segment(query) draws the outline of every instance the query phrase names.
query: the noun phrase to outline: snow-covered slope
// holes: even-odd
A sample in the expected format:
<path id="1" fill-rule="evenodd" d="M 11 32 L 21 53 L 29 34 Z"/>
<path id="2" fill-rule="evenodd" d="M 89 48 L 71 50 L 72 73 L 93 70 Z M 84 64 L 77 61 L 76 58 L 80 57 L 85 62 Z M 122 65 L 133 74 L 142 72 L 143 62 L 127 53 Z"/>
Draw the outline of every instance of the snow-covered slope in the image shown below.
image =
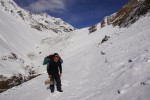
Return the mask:
<path id="1" fill-rule="evenodd" d="M 61 47 L 61 52 L 59 52 L 63 59 L 64 59 L 62 81 L 62 85 L 64 92 L 60 93 L 56 92 L 52 94 L 50 92 L 49 87 L 44 85 L 44 81 L 48 78 L 46 73 L 32 80 L 27 82 L 20 86 L 11 89 L 1 94 L 0 95 L 0 100 L 44 100 L 103 100 L 150 100 L 150 79 L 149 75 L 150 71 L 150 33 L 149 35 L 150 28 L 150 24 L 148 20 L 150 20 L 150 14 L 148 14 L 144 17 L 143 17 L 130 27 L 128 28 L 122 28 L 114 27 L 110 25 L 98 30 L 90 35 L 87 28 L 79 30 L 77 30 L 72 33 L 68 37 L 64 37 L 63 42 L 52 42 L 56 45 L 50 50 L 55 51 L 59 49 L 56 47 Z M 105 36 L 111 36 L 108 40 L 102 42 Z M 48 43 L 52 39 L 48 39 L 43 41 L 43 43 Z M 48 48 L 48 44 L 42 44 L 43 46 Z M 48 51 L 41 48 L 42 52 L 47 52 Z M 58 40 L 62 40 L 60 39 L 57 37 Z"/>
<path id="2" fill-rule="evenodd" d="M 70 25 L 61 20 L 62 19 L 52 17 L 46 14 L 34 14 L 21 8 L 18 6 L 16 4 L 13 0 L 0 0 L 0 89 L 4 88 L 12 82 L 15 80 L 11 80 L 11 82 L 3 82 L 7 80 L 9 78 L 11 79 L 16 76 L 22 78 L 26 78 L 20 81 L 22 81 L 27 80 L 25 79 L 34 74 L 42 72 L 39 69 L 42 64 L 43 56 L 42 57 L 40 56 L 41 54 L 39 47 L 43 40 L 47 38 L 56 37 L 61 37 L 61 36 L 69 34 L 68 32 L 70 32 L 74 30 L 74 28 Z M 37 60 L 39 56 L 40 60 L 41 61 Z M 2 84 L 3 85 L 5 86 L 3 88 Z"/>
<path id="3" fill-rule="evenodd" d="M 44 34 L 40 33 L 37 31 L 32 29 L 24 23 L 18 20 L 7 13 L 5 11 L 1 10 L 0 17 L 0 49 L 0 59 L 1 57 L 0 64 L 1 65 L 0 68 L 1 69 L 0 71 L 1 75 L 10 74 L 12 74 L 13 73 L 9 70 L 11 69 L 16 70 L 15 66 L 19 66 L 20 64 L 20 63 L 13 65 L 14 61 L 7 62 L 9 61 L 6 60 L 14 60 L 8 57 L 8 56 L 12 56 L 11 53 L 17 54 L 15 55 L 19 57 L 17 58 L 23 58 L 27 57 L 27 53 L 31 52 L 40 42 L 43 37 L 44 39 Z M 6 74 L 4 70 L 7 70 L 7 72 Z"/>

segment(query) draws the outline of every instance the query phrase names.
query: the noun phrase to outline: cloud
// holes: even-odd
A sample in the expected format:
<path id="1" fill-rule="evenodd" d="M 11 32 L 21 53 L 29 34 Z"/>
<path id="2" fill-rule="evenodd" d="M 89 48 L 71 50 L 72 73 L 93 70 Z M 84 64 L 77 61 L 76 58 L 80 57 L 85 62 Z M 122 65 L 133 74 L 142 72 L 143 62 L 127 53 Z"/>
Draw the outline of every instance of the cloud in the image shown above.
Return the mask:
<path id="1" fill-rule="evenodd" d="M 69 0 L 39 0 L 37 1 L 32 3 L 27 7 L 26 8 L 32 11 L 38 12 L 47 11 L 60 13 L 66 11 L 67 10 L 67 6 L 71 4 L 72 4 L 72 2 L 68 2 Z M 75 0 L 70 0 L 72 1 L 73 1 Z"/>

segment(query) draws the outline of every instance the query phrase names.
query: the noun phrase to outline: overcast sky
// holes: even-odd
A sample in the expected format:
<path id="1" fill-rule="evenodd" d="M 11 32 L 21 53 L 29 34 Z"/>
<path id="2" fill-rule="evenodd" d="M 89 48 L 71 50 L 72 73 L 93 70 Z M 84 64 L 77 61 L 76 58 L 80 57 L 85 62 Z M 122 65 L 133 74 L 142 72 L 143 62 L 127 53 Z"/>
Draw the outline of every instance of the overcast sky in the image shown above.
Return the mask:
<path id="1" fill-rule="evenodd" d="M 30 11 L 39 13 L 41 12 L 45 12 L 49 14 L 51 16 L 57 17 L 62 19 L 66 22 L 72 25 L 76 28 L 81 28 L 90 26 L 96 24 L 101 21 L 104 17 L 109 15 L 117 11 L 123 7 L 128 1 L 129 0 L 14 0 L 18 5 L 25 9 L 30 10 Z"/>

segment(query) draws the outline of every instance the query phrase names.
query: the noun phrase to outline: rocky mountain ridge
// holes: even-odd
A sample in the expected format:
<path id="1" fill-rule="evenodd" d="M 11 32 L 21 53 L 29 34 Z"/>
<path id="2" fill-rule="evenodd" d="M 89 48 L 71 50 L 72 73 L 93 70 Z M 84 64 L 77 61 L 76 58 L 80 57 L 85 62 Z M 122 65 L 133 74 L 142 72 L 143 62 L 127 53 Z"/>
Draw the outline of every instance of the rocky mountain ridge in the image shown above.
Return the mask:
<path id="1" fill-rule="evenodd" d="M 110 16 L 105 17 L 101 22 L 101 27 L 103 27 L 107 24 L 108 25 L 112 24 L 114 26 L 119 26 L 120 28 L 123 27 L 128 27 L 138 20 L 141 16 L 143 16 L 149 12 L 150 12 L 150 0 L 129 0 L 129 2 L 121 9 L 117 12 L 113 14 Z"/>
<path id="2" fill-rule="evenodd" d="M 1 4 L 0 8 L 10 13 L 10 14 L 18 19 L 22 20 L 26 23 L 28 24 L 33 28 L 39 31 L 45 31 L 50 30 L 54 32 L 60 34 L 58 33 L 69 32 L 75 30 L 75 28 L 62 20 L 63 19 L 57 18 L 51 17 L 51 16 L 45 13 L 43 13 L 35 14 L 29 11 L 25 10 L 21 8 L 12 0 L 0 0 L 0 6 Z"/>

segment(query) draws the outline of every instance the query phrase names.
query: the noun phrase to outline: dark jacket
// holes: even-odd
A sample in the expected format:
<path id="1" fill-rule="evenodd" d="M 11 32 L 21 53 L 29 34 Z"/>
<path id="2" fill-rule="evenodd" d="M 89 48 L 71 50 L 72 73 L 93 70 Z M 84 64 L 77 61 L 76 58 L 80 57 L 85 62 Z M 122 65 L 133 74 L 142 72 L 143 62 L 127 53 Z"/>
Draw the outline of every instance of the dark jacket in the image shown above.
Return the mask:
<path id="1" fill-rule="evenodd" d="M 50 75 L 56 75 L 60 73 L 62 73 L 62 66 L 60 61 L 56 62 L 53 60 L 52 60 L 48 63 L 47 68 L 47 73 Z"/>

